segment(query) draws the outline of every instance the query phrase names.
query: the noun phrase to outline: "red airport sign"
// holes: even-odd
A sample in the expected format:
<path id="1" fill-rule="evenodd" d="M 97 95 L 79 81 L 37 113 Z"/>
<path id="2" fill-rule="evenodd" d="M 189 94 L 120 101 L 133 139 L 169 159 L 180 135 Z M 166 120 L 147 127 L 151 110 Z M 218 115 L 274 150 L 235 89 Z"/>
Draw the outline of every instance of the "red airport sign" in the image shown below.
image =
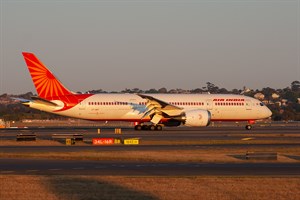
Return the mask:
<path id="1" fill-rule="evenodd" d="M 95 145 L 113 145 L 114 143 L 114 138 L 93 138 L 92 140 L 92 144 Z"/>

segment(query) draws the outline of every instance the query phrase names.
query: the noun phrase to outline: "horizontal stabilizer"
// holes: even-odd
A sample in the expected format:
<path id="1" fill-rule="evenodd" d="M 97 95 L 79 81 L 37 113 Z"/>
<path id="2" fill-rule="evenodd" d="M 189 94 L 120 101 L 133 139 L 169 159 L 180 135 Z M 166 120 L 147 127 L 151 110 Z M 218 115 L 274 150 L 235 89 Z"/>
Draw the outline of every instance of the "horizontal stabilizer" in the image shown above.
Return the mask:
<path id="1" fill-rule="evenodd" d="M 11 99 L 19 101 L 23 103 L 27 103 L 31 101 L 32 100 L 25 99 L 23 98 L 11 97 Z"/>
<path id="2" fill-rule="evenodd" d="M 33 102 L 43 104 L 49 106 L 59 106 L 57 104 L 42 98 L 35 96 L 31 97 L 31 98 L 35 101 Z"/>

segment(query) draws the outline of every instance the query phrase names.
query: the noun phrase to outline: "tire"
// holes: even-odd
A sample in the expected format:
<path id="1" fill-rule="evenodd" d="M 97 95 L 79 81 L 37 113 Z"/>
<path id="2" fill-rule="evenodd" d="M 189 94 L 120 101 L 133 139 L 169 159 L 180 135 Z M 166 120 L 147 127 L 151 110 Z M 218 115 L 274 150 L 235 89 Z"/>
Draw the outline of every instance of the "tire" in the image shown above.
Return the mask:
<path id="1" fill-rule="evenodd" d="M 245 126 L 246 130 L 251 130 L 252 128 L 252 126 L 251 125 L 247 125 Z"/>
<path id="2" fill-rule="evenodd" d="M 157 125 L 156 128 L 157 131 L 162 131 L 162 126 L 161 125 Z"/>
<path id="3" fill-rule="evenodd" d="M 152 125 L 151 125 L 147 128 L 152 131 L 156 130 L 156 126 Z"/>
<path id="4" fill-rule="evenodd" d="M 148 126 L 147 125 L 143 125 L 142 128 L 142 130 L 148 130 Z"/>
<path id="5" fill-rule="evenodd" d="M 139 131 L 142 130 L 142 126 L 140 125 L 136 125 L 135 128 L 135 130 Z"/>

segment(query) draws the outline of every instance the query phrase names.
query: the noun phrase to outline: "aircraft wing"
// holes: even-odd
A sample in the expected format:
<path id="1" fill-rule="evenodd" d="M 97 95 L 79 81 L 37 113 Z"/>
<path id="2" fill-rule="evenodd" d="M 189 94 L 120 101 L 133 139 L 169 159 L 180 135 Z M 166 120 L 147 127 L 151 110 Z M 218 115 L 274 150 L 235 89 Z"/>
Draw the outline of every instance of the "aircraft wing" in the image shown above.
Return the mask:
<path id="1" fill-rule="evenodd" d="M 137 95 L 147 100 L 147 102 L 146 106 L 147 110 L 143 116 L 142 118 L 144 118 L 148 116 L 150 116 L 151 120 L 152 123 L 156 124 L 165 116 L 172 118 L 172 117 L 179 116 L 182 112 L 182 108 L 175 106 L 161 100 L 148 95 L 140 94 Z"/>

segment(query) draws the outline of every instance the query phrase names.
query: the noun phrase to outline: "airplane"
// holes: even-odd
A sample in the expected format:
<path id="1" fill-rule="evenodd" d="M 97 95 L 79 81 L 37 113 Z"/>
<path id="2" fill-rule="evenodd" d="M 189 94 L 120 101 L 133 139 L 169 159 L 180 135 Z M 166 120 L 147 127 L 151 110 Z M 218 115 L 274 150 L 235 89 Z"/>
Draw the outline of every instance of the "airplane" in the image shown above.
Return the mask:
<path id="1" fill-rule="evenodd" d="M 224 94 L 134 94 L 120 93 L 114 94 L 110 93 L 100 94 L 79 94 L 71 91 L 64 86 L 42 62 L 32 53 L 26 52 L 22 52 L 30 74 L 38 95 L 33 97 L 29 100 L 25 99 L 20 99 L 25 106 L 47 112 L 69 117 L 95 121 L 126 121 L 135 123 L 134 130 L 162 130 L 163 126 L 178 126 L 182 125 L 194 127 L 203 127 L 207 126 L 214 121 L 247 121 L 246 129 L 250 130 L 255 122 L 255 120 L 265 119 L 270 117 L 272 113 L 264 104 L 256 99 L 244 95 Z"/>

